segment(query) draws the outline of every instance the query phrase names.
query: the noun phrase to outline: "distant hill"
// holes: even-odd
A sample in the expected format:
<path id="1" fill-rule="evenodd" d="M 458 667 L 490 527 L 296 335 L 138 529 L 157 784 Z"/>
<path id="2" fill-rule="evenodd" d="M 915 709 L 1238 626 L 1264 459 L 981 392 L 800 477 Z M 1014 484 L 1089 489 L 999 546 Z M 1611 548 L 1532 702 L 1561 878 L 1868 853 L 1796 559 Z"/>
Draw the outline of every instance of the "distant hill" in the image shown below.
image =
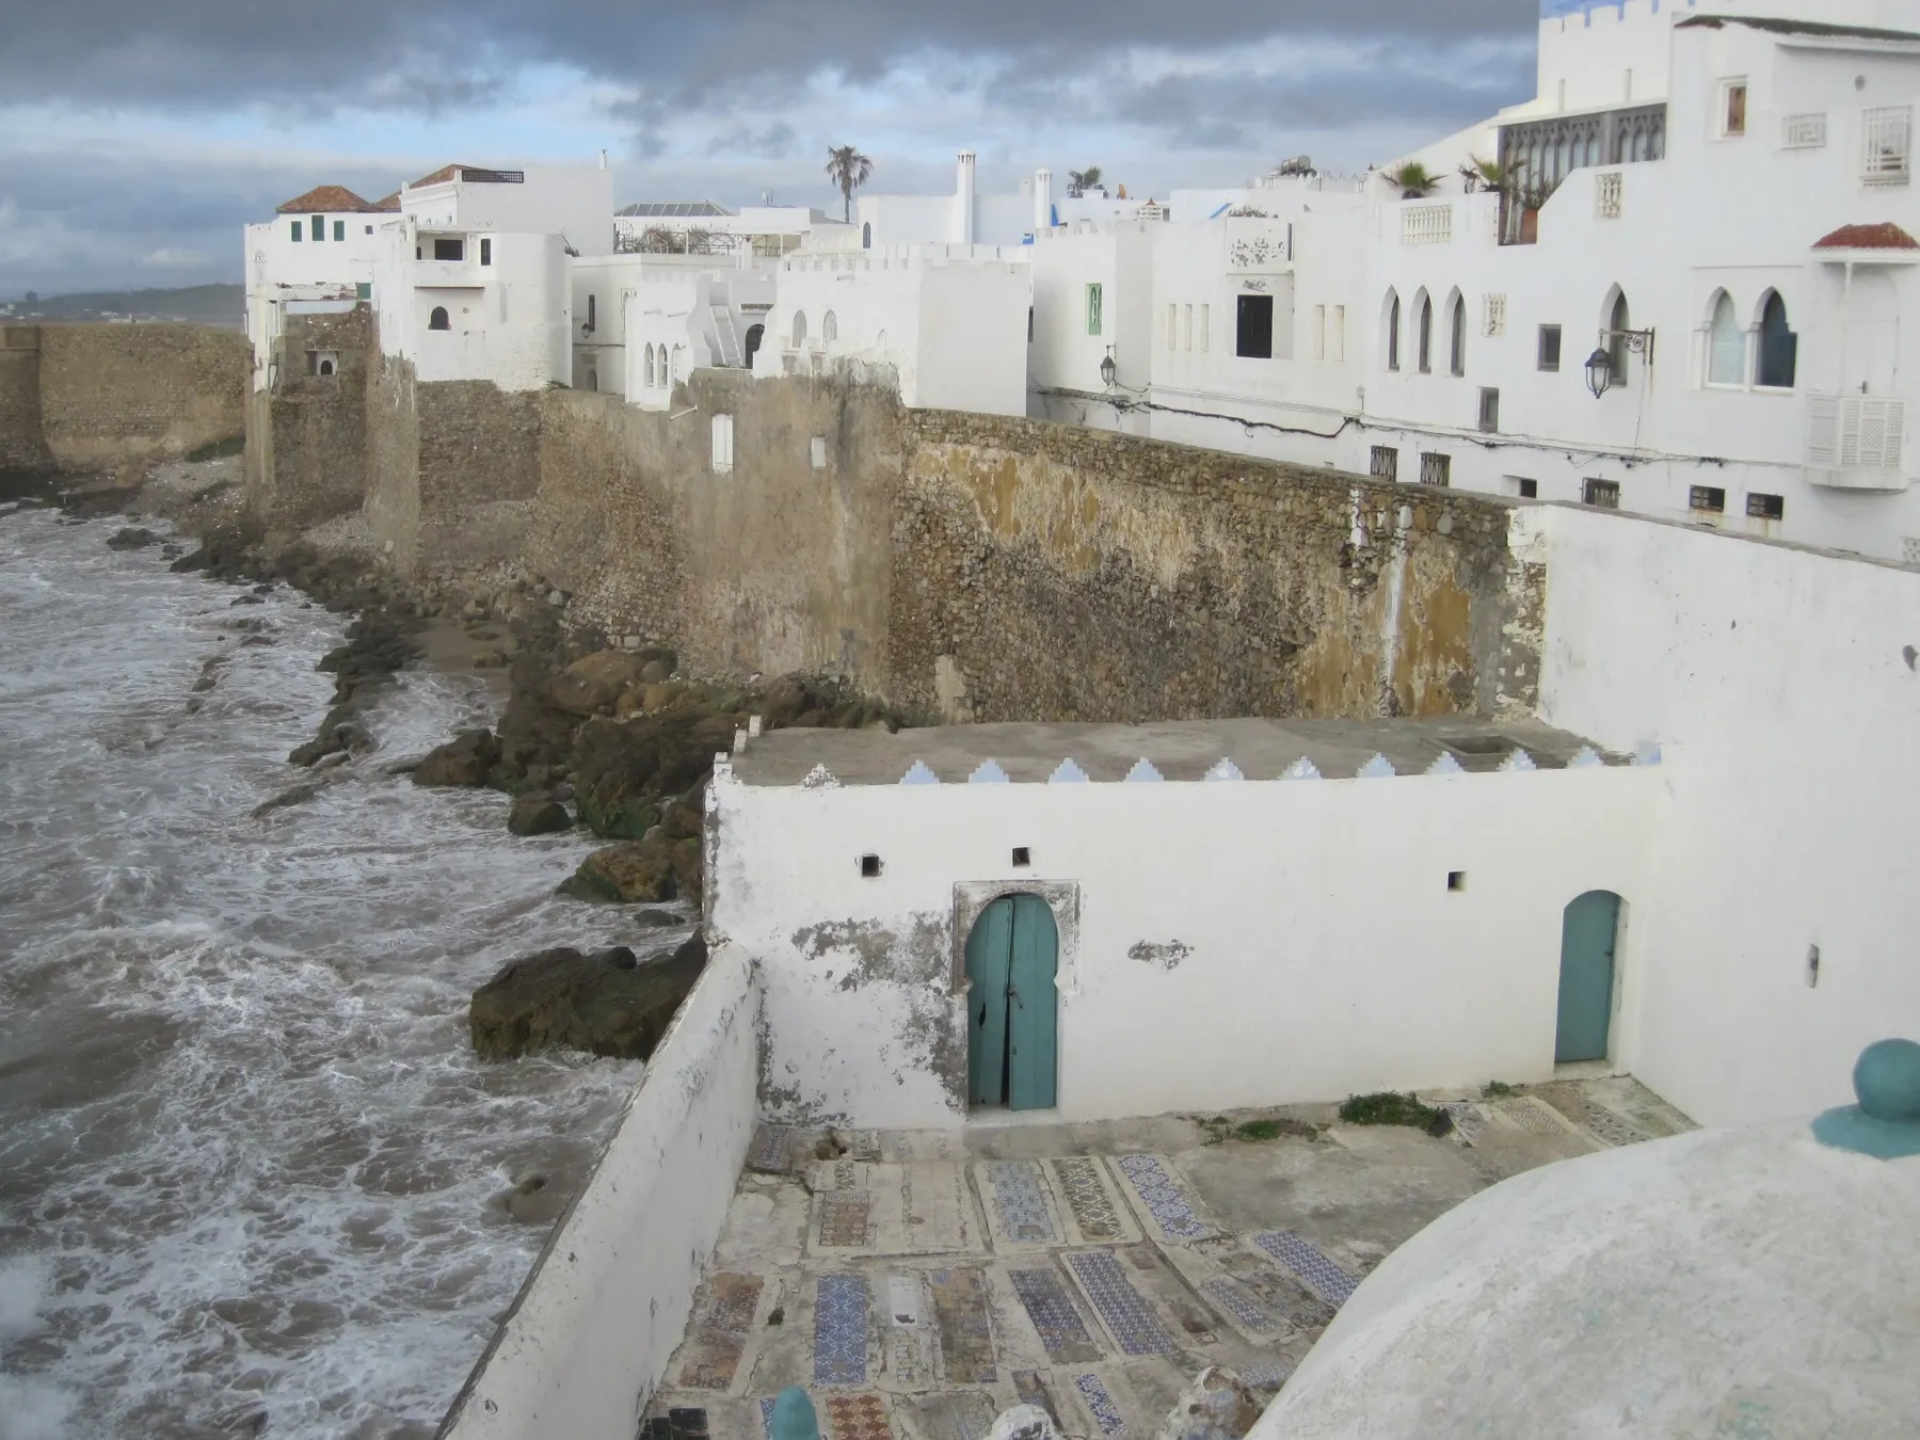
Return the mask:
<path id="1" fill-rule="evenodd" d="M 190 287 L 90 293 L 0 301 L 0 320 L 76 321 L 131 318 L 146 321 L 181 321 L 239 329 L 244 327 L 244 288 L 238 284 L 213 284 Z"/>

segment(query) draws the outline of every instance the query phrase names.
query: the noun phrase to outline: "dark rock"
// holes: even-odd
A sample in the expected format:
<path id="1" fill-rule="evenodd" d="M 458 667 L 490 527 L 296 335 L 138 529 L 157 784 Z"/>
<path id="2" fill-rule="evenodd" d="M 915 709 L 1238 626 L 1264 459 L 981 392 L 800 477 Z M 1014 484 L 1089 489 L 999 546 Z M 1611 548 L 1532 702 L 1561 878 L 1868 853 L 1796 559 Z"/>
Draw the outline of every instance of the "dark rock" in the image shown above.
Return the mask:
<path id="1" fill-rule="evenodd" d="M 598 1055 L 636 1059 L 648 1059 L 707 961 L 705 942 L 696 936 L 668 955 L 640 964 L 626 946 L 589 954 L 565 946 L 512 961 L 473 995 L 468 1016 L 474 1051 L 487 1059 L 511 1058 L 551 1047 L 582 1049 Z"/>
<path id="2" fill-rule="evenodd" d="M 668 928 L 688 923 L 686 919 L 670 911 L 648 907 L 637 912 L 632 917 L 633 923 L 642 928 Z"/>
<path id="3" fill-rule="evenodd" d="M 430 752 L 412 774 L 413 783 L 422 786 L 454 786 L 477 787 L 486 783 L 489 772 L 500 758 L 500 743 L 489 729 L 464 731 L 454 739 Z"/>
<path id="4" fill-rule="evenodd" d="M 1455 1125 L 1451 1115 L 1446 1109 L 1442 1108 L 1437 1110 L 1425 1129 L 1428 1135 L 1437 1138 L 1442 1138 L 1453 1132 Z"/>
<path id="5" fill-rule="evenodd" d="M 574 715 L 592 716 L 603 707 L 611 708 L 623 690 L 640 681 L 646 665 L 637 655 L 615 650 L 602 650 L 574 662 L 551 680 L 547 696 L 555 707 Z"/>
<path id="6" fill-rule="evenodd" d="M 289 762 L 297 766 L 310 767 L 325 757 L 345 751 L 346 746 L 336 733 L 326 733 L 294 749 L 288 756 Z"/>
<path id="7" fill-rule="evenodd" d="M 160 543 L 163 538 L 146 528 L 127 527 L 119 530 L 106 541 L 107 547 L 117 550 L 132 550 Z"/>
<path id="8" fill-rule="evenodd" d="M 562 894 L 584 900 L 623 903 L 650 903 L 679 898 L 697 902 L 701 896 L 703 856 L 699 839 L 674 841 L 661 834 L 647 839 L 610 846 L 589 855 L 560 889 Z"/>
<path id="9" fill-rule="evenodd" d="M 250 813 L 253 818 L 261 818 L 277 810 L 300 804 L 312 799 L 321 788 L 318 784 L 309 782 L 296 785 L 255 807 Z"/>
<path id="10" fill-rule="evenodd" d="M 647 684 L 663 683 L 671 678 L 673 671 L 672 664 L 664 660 L 655 659 L 645 663 L 639 673 L 639 680 Z"/>
<path id="11" fill-rule="evenodd" d="M 207 569 L 210 558 L 208 548 L 203 545 L 171 562 L 170 571 L 177 573 L 188 573 Z"/>
<path id="12" fill-rule="evenodd" d="M 571 828 L 573 821 L 565 807 L 545 794 L 528 794 L 515 798 L 511 808 L 508 823 L 509 832 L 519 836 L 534 836 L 562 831 Z"/>

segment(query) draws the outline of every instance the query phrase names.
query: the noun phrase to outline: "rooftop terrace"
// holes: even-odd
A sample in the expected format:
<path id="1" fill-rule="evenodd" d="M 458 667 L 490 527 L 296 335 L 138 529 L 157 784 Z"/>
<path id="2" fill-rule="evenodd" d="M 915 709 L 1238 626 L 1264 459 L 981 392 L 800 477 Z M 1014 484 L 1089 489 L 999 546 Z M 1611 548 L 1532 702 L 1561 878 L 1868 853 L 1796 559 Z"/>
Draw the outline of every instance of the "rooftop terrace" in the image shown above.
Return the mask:
<path id="1" fill-rule="evenodd" d="M 1097 1124 L 976 1124 L 959 1131 L 809 1133 L 766 1126 L 757 1136 L 686 1334 L 647 1413 L 644 1440 L 763 1440 L 772 1398 L 790 1384 L 811 1392 L 826 1440 L 980 1440 L 997 1414 L 1021 1401 L 1045 1405 L 1072 1436 L 1153 1435 L 1185 1384 L 1206 1365 L 1229 1364 L 1262 1394 L 1275 1394 L 1360 1279 L 1424 1225 L 1481 1189 L 1534 1166 L 1693 1128 L 1687 1119 L 1630 1078 L 1599 1078 L 1444 1104 L 1454 1129 L 1442 1139 L 1411 1128 L 1343 1125 L 1327 1106 L 1209 1119 L 1175 1117 Z"/>

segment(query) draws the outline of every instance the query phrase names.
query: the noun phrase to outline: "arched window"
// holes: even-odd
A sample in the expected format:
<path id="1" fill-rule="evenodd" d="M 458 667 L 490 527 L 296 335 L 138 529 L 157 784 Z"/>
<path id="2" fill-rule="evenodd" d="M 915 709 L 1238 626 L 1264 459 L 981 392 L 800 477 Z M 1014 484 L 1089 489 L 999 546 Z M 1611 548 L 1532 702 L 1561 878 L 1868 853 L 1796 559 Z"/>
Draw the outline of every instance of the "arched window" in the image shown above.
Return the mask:
<path id="1" fill-rule="evenodd" d="M 1466 372 L 1466 309 L 1463 297 L 1456 291 L 1453 296 L 1450 307 L 1450 373 L 1454 376 L 1464 376 Z"/>
<path id="2" fill-rule="evenodd" d="M 1417 299 L 1417 316 L 1418 336 L 1417 363 L 1419 372 L 1423 374 L 1432 373 L 1433 307 L 1430 296 L 1422 292 Z"/>
<path id="3" fill-rule="evenodd" d="M 1712 385 L 1739 386 L 1745 383 L 1747 344 L 1747 337 L 1739 323 L 1733 300 L 1724 290 L 1716 298 L 1712 313 L 1709 335 L 1708 383 Z"/>
<path id="4" fill-rule="evenodd" d="M 872 227 L 871 222 L 864 222 L 862 229 L 862 243 L 863 249 L 871 249 L 872 245 Z"/>
<path id="5" fill-rule="evenodd" d="M 650 343 L 645 348 L 644 353 L 643 386 L 652 389 L 655 385 L 655 347 Z"/>
<path id="6" fill-rule="evenodd" d="M 1386 369 L 1398 372 L 1401 368 L 1401 303 L 1396 291 L 1389 290 L 1385 315 L 1386 332 L 1385 341 Z"/>
<path id="7" fill-rule="evenodd" d="M 1629 377 L 1628 364 L 1629 352 L 1625 333 L 1631 329 L 1630 307 L 1624 292 L 1617 292 L 1609 315 L 1608 328 L 1610 332 L 1608 347 L 1611 363 L 1611 386 L 1625 385 Z"/>
<path id="8" fill-rule="evenodd" d="M 1777 292 L 1769 291 L 1763 302 L 1760 323 L 1756 384 L 1762 387 L 1777 388 L 1791 388 L 1795 385 L 1797 362 L 1797 335 L 1790 329 L 1787 308 Z"/>
<path id="9" fill-rule="evenodd" d="M 825 314 L 822 321 L 822 340 L 824 344 L 832 345 L 838 338 L 837 316 L 830 308 Z"/>
<path id="10" fill-rule="evenodd" d="M 322 377 L 332 377 L 335 373 L 335 362 L 330 358 L 323 358 L 318 363 L 318 374 Z"/>
<path id="11" fill-rule="evenodd" d="M 764 339 L 764 325 L 757 323 L 748 328 L 745 337 L 745 348 L 744 353 L 746 365 L 751 368 L 754 356 L 761 347 Z"/>
<path id="12" fill-rule="evenodd" d="M 445 331 L 450 330 L 450 318 L 446 307 L 435 306 L 430 313 L 428 329 L 432 330 Z"/>
<path id="13" fill-rule="evenodd" d="M 792 348 L 797 350 L 804 346 L 808 332 L 806 319 L 804 311 L 796 311 L 793 318 L 792 327 Z"/>

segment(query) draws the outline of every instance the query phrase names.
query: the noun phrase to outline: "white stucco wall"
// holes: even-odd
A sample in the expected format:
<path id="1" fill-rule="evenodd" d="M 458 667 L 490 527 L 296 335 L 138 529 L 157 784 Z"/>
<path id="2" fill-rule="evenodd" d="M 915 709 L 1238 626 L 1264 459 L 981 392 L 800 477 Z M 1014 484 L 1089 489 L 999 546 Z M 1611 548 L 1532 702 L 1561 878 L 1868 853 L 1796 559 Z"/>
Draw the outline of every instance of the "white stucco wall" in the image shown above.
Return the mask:
<path id="1" fill-rule="evenodd" d="M 1281 782 L 769 787 L 718 780 L 712 928 L 760 962 L 765 988 L 767 1102 L 775 1111 L 881 1127 L 949 1126 L 964 1121 L 965 1000 L 954 988 L 956 887 L 1051 887 L 1063 934 L 1059 990 L 1059 1119 L 1080 1120 L 1342 1098 L 1354 1091 L 1547 1079 L 1553 1067 L 1562 909 L 1581 892 L 1609 888 L 1627 899 L 1615 1058 L 1630 1060 L 1632 990 L 1642 958 L 1636 908 L 1644 892 L 1656 769 L 1594 768 L 1524 773 Z M 881 856 L 880 878 L 862 878 L 860 858 Z M 1012 867 L 1013 847 L 1029 847 L 1031 867 Z M 1448 890 L 1449 871 L 1465 871 L 1465 890 Z"/>
<path id="2" fill-rule="evenodd" d="M 612 171 L 592 166 L 540 166 L 523 169 L 521 182 L 509 183 L 451 180 L 402 190 L 400 207 L 423 227 L 561 234 L 580 256 L 607 254 L 614 249 Z"/>
<path id="3" fill-rule="evenodd" d="M 1863 1045 L 1888 1036 L 1920 1034 L 1920 804 L 1920 682 L 1911 647 L 1920 646 L 1920 574 L 1879 564 L 1569 508 L 1518 511 L 1521 548 L 1545 540 L 1549 574 L 1541 717 L 1617 747 L 1657 740 L 1664 756 L 1651 888 L 1640 908 L 1654 952 L 1637 999 L 1635 1074 L 1702 1123 L 1741 1123 L 1810 1113 L 1851 1100 L 1850 1070 Z M 1808 987 L 1808 947 L 1820 947 L 1819 984 Z"/>
<path id="4" fill-rule="evenodd" d="M 409 221 L 382 231 L 388 242 L 375 267 L 373 287 L 383 353 L 413 361 L 418 381 L 487 380 L 509 391 L 541 389 L 553 381 L 570 383 L 572 359 L 572 315 L 568 260 L 559 235 L 437 231 L 423 234 Z M 432 234 L 462 236 L 465 256 L 460 262 L 432 260 Z M 445 331 L 430 328 L 435 308 L 447 309 L 450 325 Z M 489 242 L 490 264 L 480 264 L 482 240 Z"/>
<path id="5" fill-rule="evenodd" d="M 580 1198 L 559 1224 L 522 1292 L 443 1423 L 444 1440 L 632 1440 L 645 1404 L 683 1334 L 699 1279 L 718 1240 L 757 1119 L 755 1025 L 760 1001 L 752 967 L 743 951 L 718 948 L 664 1038 Z"/>

